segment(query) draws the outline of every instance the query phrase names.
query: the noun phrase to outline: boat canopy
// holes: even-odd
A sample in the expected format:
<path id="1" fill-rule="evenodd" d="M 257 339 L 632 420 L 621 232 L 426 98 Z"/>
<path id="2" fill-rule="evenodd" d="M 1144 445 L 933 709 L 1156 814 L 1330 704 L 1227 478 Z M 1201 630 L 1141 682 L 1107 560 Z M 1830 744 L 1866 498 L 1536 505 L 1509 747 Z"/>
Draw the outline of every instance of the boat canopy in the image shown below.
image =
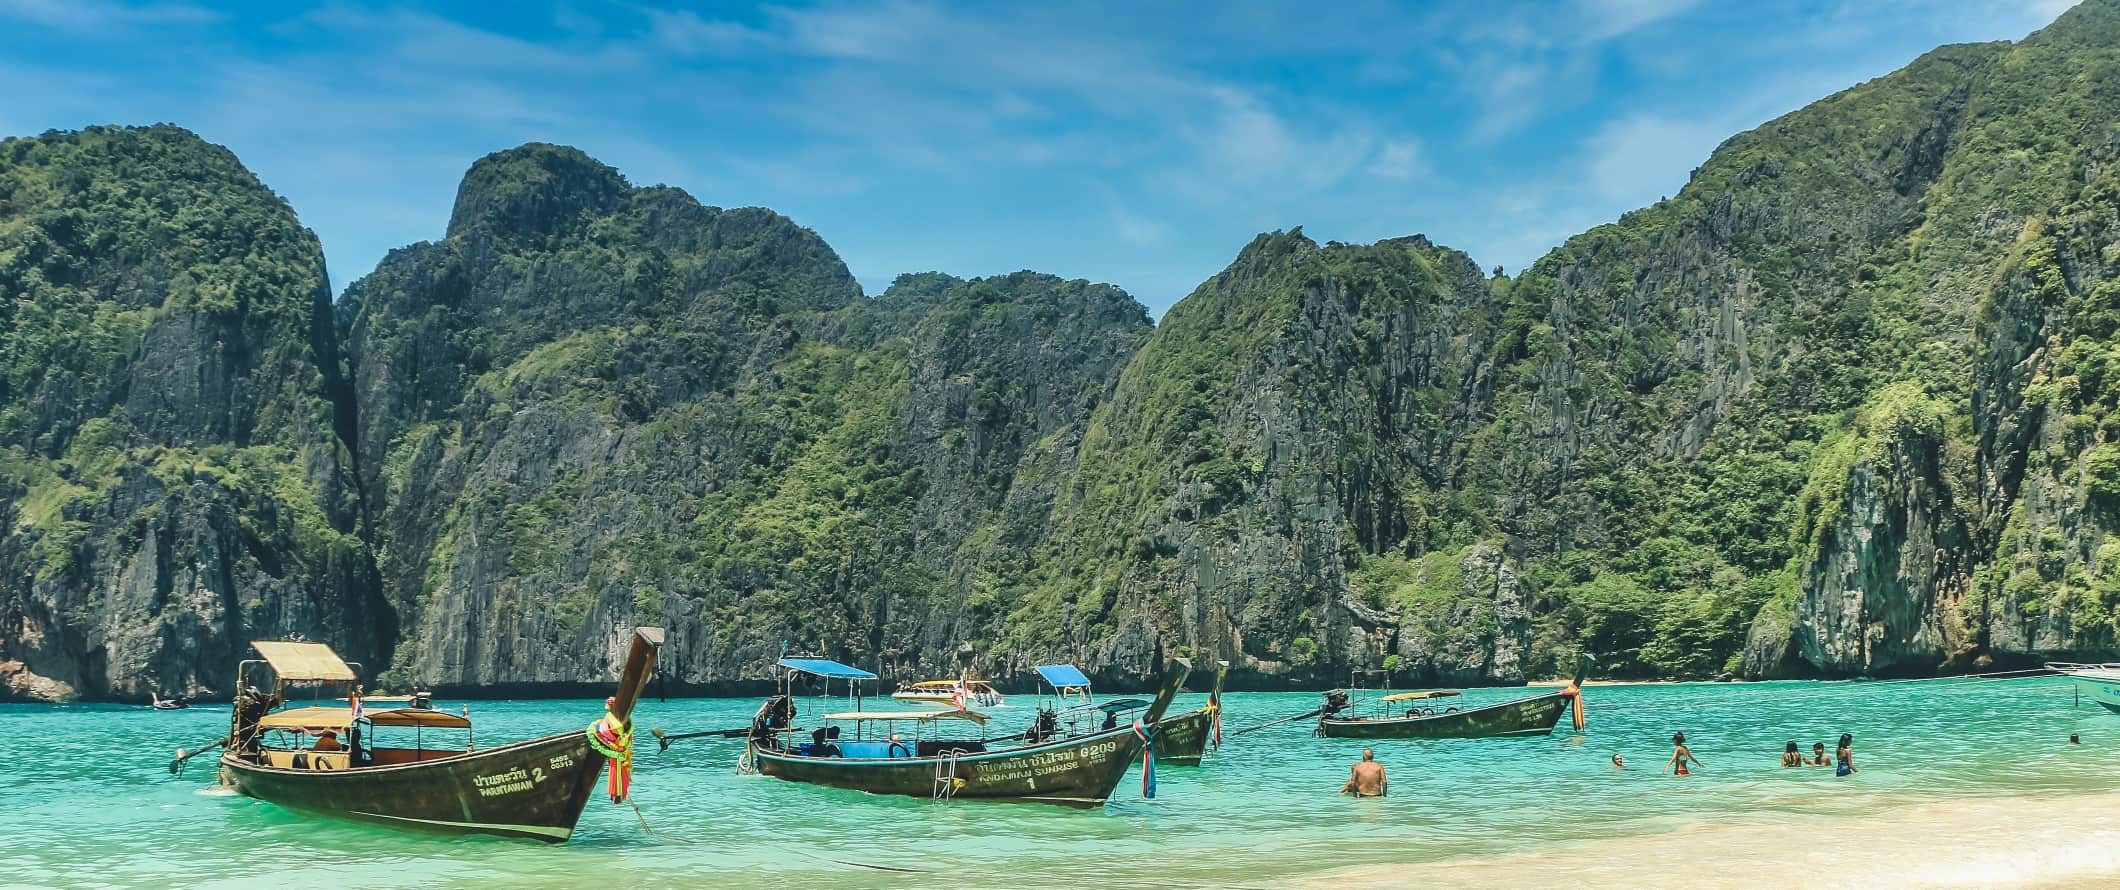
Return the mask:
<path id="1" fill-rule="evenodd" d="M 990 717 L 980 712 L 946 710 L 942 711 L 854 711 L 825 714 L 819 719 L 835 721 L 916 721 L 927 722 L 941 720 L 964 720 L 983 725 Z"/>
<path id="2" fill-rule="evenodd" d="M 1072 665 L 1043 665 L 1035 668 L 1038 674 L 1048 683 L 1056 689 L 1065 689 L 1073 687 L 1089 687 L 1091 683 L 1088 677 L 1078 668 Z"/>
<path id="3" fill-rule="evenodd" d="M 953 691 L 961 682 L 957 680 L 924 680 L 904 685 L 906 689 Z M 968 689 L 991 688 L 990 684 L 982 680 L 965 680 L 961 681 Z"/>
<path id="4" fill-rule="evenodd" d="M 351 707 L 313 706 L 287 709 L 270 714 L 259 720 L 258 726 L 269 729 L 342 729 L 353 724 Z M 375 726 L 388 726 L 467 729 L 472 725 L 467 717 L 442 711 L 408 708 L 367 711 L 363 718 Z"/>
<path id="5" fill-rule="evenodd" d="M 350 666 L 338 656 L 328 644 L 313 642 L 256 641 L 252 645 L 282 680 L 305 681 L 353 682 L 356 678 Z"/>
<path id="6" fill-rule="evenodd" d="M 1434 690 L 1432 691 L 1423 691 L 1398 693 L 1382 697 L 1380 701 L 1389 702 L 1459 696 L 1461 692 L 1453 690 Z"/>
<path id="7" fill-rule="evenodd" d="M 1097 710 L 1108 712 L 1116 712 L 1146 708 L 1152 703 L 1148 700 L 1136 698 L 1109 700 L 1096 706 Z"/>
<path id="8" fill-rule="evenodd" d="M 782 658 L 776 664 L 781 667 L 826 678 L 857 680 L 874 680 L 878 678 L 874 673 L 822 658 Z"/>

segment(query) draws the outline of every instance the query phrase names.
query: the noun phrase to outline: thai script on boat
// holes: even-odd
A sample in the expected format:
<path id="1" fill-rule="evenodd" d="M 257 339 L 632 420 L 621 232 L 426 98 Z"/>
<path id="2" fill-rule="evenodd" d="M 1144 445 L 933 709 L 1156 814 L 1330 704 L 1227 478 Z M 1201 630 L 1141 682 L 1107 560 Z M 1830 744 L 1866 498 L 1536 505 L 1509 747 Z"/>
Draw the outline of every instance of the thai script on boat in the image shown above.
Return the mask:
<path id="1" fill-rule="evenodd" d="M 998 781 L 1010 781 L 1048 776 L 1068 772 L 1078 767 L 1078 761 L 1100 762 L 1105 760 L 1118 749 L 1119 744 L 1116 740 L 1078 748 L 1044 752 L 1025 757 L 1022 764 L 1003 771 L 984 771 L 981 776 Z"/>
<path id="2" fill-rule="evenodd" d="M 480 796 L 493 797 L 528 790 L 543 779 L 543 769 L 527 770 L 520 766 L 507 772 L 492 775 L 476 776 L 472 780 L 479 789 Z"/>

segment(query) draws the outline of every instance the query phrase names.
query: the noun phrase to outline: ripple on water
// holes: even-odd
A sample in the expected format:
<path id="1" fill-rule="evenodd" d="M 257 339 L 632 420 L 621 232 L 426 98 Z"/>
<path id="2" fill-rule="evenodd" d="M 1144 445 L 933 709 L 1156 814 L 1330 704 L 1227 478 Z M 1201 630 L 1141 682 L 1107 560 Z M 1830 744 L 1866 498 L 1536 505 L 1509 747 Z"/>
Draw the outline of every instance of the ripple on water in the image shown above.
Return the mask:
<path id="1" fill-rule="evenodd" d="M 740 743 L 697 739 L 639 752 L 635 799 L 661 839 L 643 832 L 630 809 L 592 801 L 574 842 L 562 848 L 483 838 L 442 838 L 307 818 L 210 788 L 214 769 L 197 760 L 181 779 L 167 775 L 168 757 L 225 732 L 225 708 L 160 713 L 113 706 L 0 706 L 0 810 L 10 814 L 10 841 L 0 847 L 0 884 L 254 886 L 262 879 L 298 886 L 564 887 L 595 881 L 743 884 L 765 869 L 779 882 L 847 887 L 932 887 L 943 873 L 951 886 L 1060 887 L 1090 882 L 1231 886 L 1361 882 L 1384 874 L 1452 887 L 1503 874 L 1496 863 L 1564 869 L 1579 883 L 1616 868 L 1721 886 L 1819 855 L 1803 840 L 1824 831 L 1872 832 L 1904 823 L 1903 808 L 1935 807 L 1938 819 L 1958 811 L 2029 820 L 2028 794 L 2065 814 L 2120 790 L 2120 717 L 2075 704 L 2070 683 L 2052 679 L 2008 682 L 1691 684 L 1590 687 L 1588 734 L 1533 739 L 1373 742 L 1393 779 L 1390 799 L 1354 801 L 1333 794 L 1364 742 L 1313 738 L 1305 721 L 1235 737 L 1202 768 L 1159 767 L 1159 799 L 1141 801 L 1137 771 L 1102 811 L 876 797 L 734 774 Z M 594 701 L 475 702 L 480 740 L 490 743 L 583 726 L 601 710 Z M 644 702 L 640 724 L 682 730 L 744 725 L 756 704 L 751 699 Z M 1783 770 L 1776 764 L 1784 741 L 1832 743 L 1843 730 L 1857 735 L 1859 775 L 1839 780 L 1827 769 Z M 1226 701 L 1231 729 L 1313 708 L 1312 694 L 1231 694 Z M 1913 832 L 1864 848 L 1943 883 Z M 1682 729 L 1706 766 L 1684 781 L 1658 773 L 1673 732 Z M 2050 850 L 2067 875 L 2120 873 L 2096 853 L 2072 846 Z M 1726 859 L 1720 872 L 1661 851 L 1717 843 Z M 1467 703 L 1517 698 L 1524 690 L 1468 690 Z M 881 873 L 842 862 L 930 869 L 924 874 Z M 1621 773 L 1605 766 L 1616 750 L 1636 768 Z M 1870 875 L 1865 863 L 1840 863 L 1849 874 Z M 2067 748 L 2068 733 L 2082 732 L 2085 746 Z"/>

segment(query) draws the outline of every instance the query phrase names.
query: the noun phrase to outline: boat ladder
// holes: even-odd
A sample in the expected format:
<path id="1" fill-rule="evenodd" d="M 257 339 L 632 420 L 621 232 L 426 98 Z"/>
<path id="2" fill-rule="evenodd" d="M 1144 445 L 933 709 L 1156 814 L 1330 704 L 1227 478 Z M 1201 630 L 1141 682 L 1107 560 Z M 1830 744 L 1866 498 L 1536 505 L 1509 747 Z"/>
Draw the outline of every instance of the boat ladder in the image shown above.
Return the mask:
<path id="1" fill-rule="evenodd" d="M 937 760 L 934 788 L 932 797 L 936 800 L 951 800 L 962 783 L 957 776 L 958 757 L 960 753 L 959 749 L 952 748 L 945 752 L 941 759 Z"/>

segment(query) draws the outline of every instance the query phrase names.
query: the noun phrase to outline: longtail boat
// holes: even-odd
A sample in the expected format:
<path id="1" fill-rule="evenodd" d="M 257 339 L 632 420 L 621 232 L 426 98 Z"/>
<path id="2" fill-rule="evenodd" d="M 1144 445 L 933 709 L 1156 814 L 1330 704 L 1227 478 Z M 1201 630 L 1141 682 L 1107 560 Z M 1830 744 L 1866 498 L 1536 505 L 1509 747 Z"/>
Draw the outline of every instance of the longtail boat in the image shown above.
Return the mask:
<path id="1" fill-rule="evenodd" d="M 1584 727 L 1580 688 L 1590 660 L 1587 656 L 1580 658 L 1572 684 L 1558 691 L 1466 710 L 1449 704 L 1438 708 L 1435 702 L 1461 694 L 1451 690 L 1400 693 L 1384 696 L 1379 701 L 1387 710 L 1374 716 L 1340 715 L 1351 708 L 1345 691 L 1329 692 L 1315 733 L 1320 736 L 1355 738 L 1453 738 L 1540 735 L 1551 734 L 1562 713 L 1574 707 L 1576 730 Z M 1405 710 L 1394 712 L 1393 705 L 1404 705 Z"/>
<path id="2" fill-rule="evenodd" d="M 1182 766 L 1199 765 L 1210 745 L 1218 748 L 1221 742 L 1222 692 L 1228 669 L 1228 662 L 1220 661 L 1208 703 L 1195 711 L 1165 719 L 1158 724 L 1157 755 L 1159 761 Z"/>
<path id="3" fill-rule="evenodd" d="M 1110 795 L 1144 746 L 1190 669 L 1190 663 L 1175 658 L 1162 678 L 1157 694 L 1136 720 L 1084 733 L 1062 731 L 1042 714 L 1027 732 L 998 740 L 984 737 L 988 716 L 969 710 L 876 712 L 859 710 L 822 715 L 828 724 L 811 731 L 805 743 L 793 728 L 794 701 L 786 691 L 767 700 L 758 713 L 743 761 L 745 767 L 773 777 L 874 793 L 932 798 L 1031 801 L 1086 808 L 1100 806 Z M 875 675 L 822 659 L 781 659 L 783 689 L 793 672 L 854 680 Z M 969 725 L 981 729 L 980 738 L 929 737 Z M 1153 795 L 1152 763 L 1145 758 L 1144 794 Z"/>
<path id="4" fill-rule="evenodd" d="M 421 706 L 369 710 L 360 696 L 353 669 L 325 643 L 253 642 L 261 658 L 240 663 L 228 748 L 220 760 L 222 777 L 242 794 L 299 811 L 418 830 L 501 835 L 556 843 L 568 840 L 608 758 L 615 758 L 609 792 L 615 802 L 623 799 L 630 780 L 631 711 L 651 673 L 663 636 L 661 628 L 636 627 L 616 690 L 603 717 L 589 727 L 497 747 L 473 749 L 469 716 Z M 348 684 L 348 706 L 281 707 L 291 684 Z M 463 731 L 466 743 L 460 747 L 427 748 L 424 740 L 429 731 Z M 413 744 L 380 745 L 375 739 L 386 727 L 395 735 L 411 730 Z M 255 688 L 261 671 L 271 673 L 270 694 Z"/>

